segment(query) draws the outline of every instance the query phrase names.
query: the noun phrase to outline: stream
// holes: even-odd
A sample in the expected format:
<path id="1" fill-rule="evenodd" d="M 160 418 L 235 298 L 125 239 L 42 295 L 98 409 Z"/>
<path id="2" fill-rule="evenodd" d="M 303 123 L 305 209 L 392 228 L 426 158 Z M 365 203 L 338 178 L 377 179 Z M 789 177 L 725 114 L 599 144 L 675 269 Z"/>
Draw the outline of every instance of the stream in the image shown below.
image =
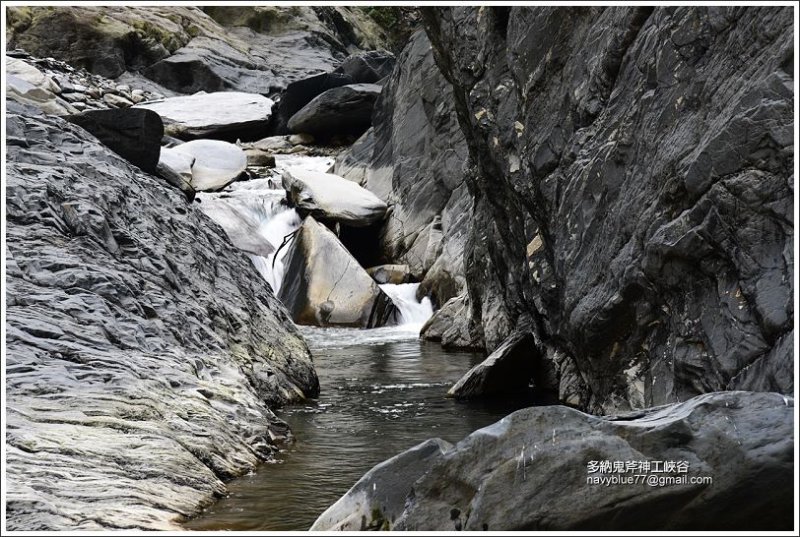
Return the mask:
<path id="1" fill-rule="evenodd" d="M 478 354 L 444 351 L 439 344 L 418 340 L 419 324 L 367 330 L 301 327 L 313 354 L 321 386 L 320 399 L 280 410 L 277 414 L 290 425 L 297 441 L 280 454 L 277 462 L 264 464 L 252 474 L 233 481 L 228 485 L 229 495 L 183 526 L 192 530 L 307 530 L 321 513 L 340 498 L 365 473 L 375 465 L 431 437 L 456 442 L 475 430 L 495 422 L 511 412 L 535 402 L 529 399 L 474 403 L 459 402 L 445 397 L 447 389 L 464 373 L 483 358 Z"/>
<path id="2" fill-rule="evenodd" d="M 229 494 L 183 526 L 192 530 L 307 530 L 321 513 L 334 503 L 373 466 L 433 436 L 453 443 L 515 410 L 535 403 L 532 397 L 463 403 L 446 397 L 447 389 L 484 357 L 478 354 L 443 350 L 439 344 L 420 341 L 419 330 L 433 312 L 429 298 L 416 299 L 418 284 L 385 284 L 380 286 L 392 299 L 400 312 L 400 325 L 366 330 L 338 328 L 300 327 L 312 353 L 322 390 L 318 399 L 286 407 L 275 413 L 290 425 L 295 441 L 251 474 L 228 483 Z M 235 183 L 224 192 L 200 195 L 203 210 L 229 231 L 257 233 L 276 249 L 271 256 L 249 255 L 259 274 L 277 290 L 283 277 L 283 257 L 288 249 L 287 236 L 301 225 L 299 215 L 282 200 L 286 196 L 279 183 L 282 171 L 294 165 L 325 172 L 334 159 L 325 157 L 278 156 L 276 169 L 267 177 Z"/>

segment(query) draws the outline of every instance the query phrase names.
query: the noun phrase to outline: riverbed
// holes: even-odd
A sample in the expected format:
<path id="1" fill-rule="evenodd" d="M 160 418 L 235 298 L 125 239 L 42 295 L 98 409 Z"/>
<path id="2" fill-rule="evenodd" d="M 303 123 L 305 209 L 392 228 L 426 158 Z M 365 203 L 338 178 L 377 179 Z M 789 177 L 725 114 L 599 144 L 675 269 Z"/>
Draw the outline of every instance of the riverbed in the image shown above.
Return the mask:
<path id="1" fill-rule="evenodd" d="M 445 397 L 447 390 L 459 377 L 483 358 L 478 354 L 446 351 L 438 344 L 418 340 L 419 325 L 411 325 L 368 330 L 302 328 L 313 354 L 321 386 L 319 399 L 303 404 L 284 408 L 277 413 L 292 429 L 296 441 L 280 454 L 276 462 L 264 464 L 253 473 L 228 483 L 229 495 L 207 509 L 198 517 L 184 525 L 189 530 L 306 530 L 323 511 L 337 500 L 366 472 L 376 464 L 431 437 L 456 442 L 474 430 L 495 422 L 514 410 L 535 403 L 531 398 L 504 398 L 500 401 L 476 403 L 459 402 Z"/>

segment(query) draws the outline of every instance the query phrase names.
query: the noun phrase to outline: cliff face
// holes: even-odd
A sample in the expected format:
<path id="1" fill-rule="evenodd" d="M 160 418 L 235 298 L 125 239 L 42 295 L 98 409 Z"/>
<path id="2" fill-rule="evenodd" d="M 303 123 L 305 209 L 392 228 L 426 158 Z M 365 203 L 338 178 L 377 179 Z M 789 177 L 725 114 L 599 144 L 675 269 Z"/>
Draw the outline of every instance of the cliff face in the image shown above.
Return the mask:
<path id="1" fill-rule="evenodd" d="M 319 388 L 308 349 L 287 314 L 245 255 L 232 246 L 223 231 L 177 190 L 118 157 L 81 128 L 10 102 L 7 117 L 7 347 L 6 378 L 7 400 L 8 528 L 29 530 L 121 528 L 175 528 L 174 521 L 225 492 L 222 480 L 249 471 L 260 461 L 270 457 L 278 440 L 288 436 L 288 428 L 268 407 L 317 395 Z"/>
<path id="2" fill-rule="evenodd" d="M 489 352 L 516 332 L 533 332 L 537 343 L 530 356 L 540 365 L 536 385 L 556 391 L 561 400 L 595 412 L 673 402 L 701 393 L 727 389 L 792 391 L 793 90 L 792 12 L 785 8 L 483 8 L 425 8 L 424 21 L 439 67 L 452 86 L 457 116 L 469 147 L 471 165 L 466 176 L 473 212 L 465 253 L 466 278 L 471 301 L 471 321 Z"/>
<path id="3" fill-rule="evenodd" d="M 122 75 L 139 85 L 156 83 L 161 93 L 232 90 L 268 94 L 283 91 L 290 82 L 332 69 L 350 53 L 363 48 L 378 48 L 386 42 L 386 32 L 360 9 L 333 7 L 296 7 L 286 8 L 271 6 L 180 7 L 174 6 L 150 7 L 111 6 L 101 7 L 39 7 L 8 7 L 7 44 L 8 49 L 20 47 L 37 56 L 54 57 L 72 65 L 106 77 L 116 78 Z"/>

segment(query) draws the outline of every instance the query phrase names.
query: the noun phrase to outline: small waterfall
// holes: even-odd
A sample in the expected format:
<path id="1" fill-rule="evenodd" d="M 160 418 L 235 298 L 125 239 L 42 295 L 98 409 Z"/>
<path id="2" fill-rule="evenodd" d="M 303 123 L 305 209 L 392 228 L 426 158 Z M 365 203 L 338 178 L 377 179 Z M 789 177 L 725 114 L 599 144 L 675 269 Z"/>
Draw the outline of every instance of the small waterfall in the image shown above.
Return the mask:
<path id="1" fill-rule="evenodd" d="M 284 170 L 294 167 L 319 171 L 327 171 L 334 161 L 329 157 L 315 157 L 292 155 L 276 155 L 276 167 L 272 177 L 232 183 L 225 191 L 217 193 L 199 193 L 197 197 L 201 199 L 201 209 L 224 228 L 227 221 L 244 220 L 275 248 L 276 252 L 267 257 L 252 254 L 248 254 L 255 267 L 265 280 L 269 282 L 275 293 L 279 292 L 284 274 L 284 258 L 289 249 L 290 243 L 284 244 L 284 239 L 300 227 L 301 220 L 297 212 L 285 203 L 286 192 L 281 188 L 281 175 Z"/>
<path id="2" fill-rule="evenodd" d="M 424 297 L 422 301 L 418 301 L 416 295 L 420 283 L 407 283 L 405 284 L 381 284 L 380 288 L 390 297 L 400 313 L 400 325 L 417 325 L 421 327 L 433 314 L 433 309 L 431 301 L 428 297 Z"/>

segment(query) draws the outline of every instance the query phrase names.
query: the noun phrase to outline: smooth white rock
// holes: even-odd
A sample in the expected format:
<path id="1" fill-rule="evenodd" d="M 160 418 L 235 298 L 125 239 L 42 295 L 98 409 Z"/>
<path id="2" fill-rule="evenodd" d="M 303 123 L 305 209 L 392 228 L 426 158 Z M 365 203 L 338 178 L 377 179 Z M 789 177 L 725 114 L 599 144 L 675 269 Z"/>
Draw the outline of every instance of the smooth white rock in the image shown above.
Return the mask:
<path id="1" fill-rule="evenodd" d="M 175 152 L 193 157 L 194 161 L 191 167 L 191 185 L 197 191 L 219 190 L 236 179 L 245 169 L 247 165 L 246 155 L 242 149 L 233 144 L 217 140 L 194 140 L 169 149 L 169 152 Z"/>

